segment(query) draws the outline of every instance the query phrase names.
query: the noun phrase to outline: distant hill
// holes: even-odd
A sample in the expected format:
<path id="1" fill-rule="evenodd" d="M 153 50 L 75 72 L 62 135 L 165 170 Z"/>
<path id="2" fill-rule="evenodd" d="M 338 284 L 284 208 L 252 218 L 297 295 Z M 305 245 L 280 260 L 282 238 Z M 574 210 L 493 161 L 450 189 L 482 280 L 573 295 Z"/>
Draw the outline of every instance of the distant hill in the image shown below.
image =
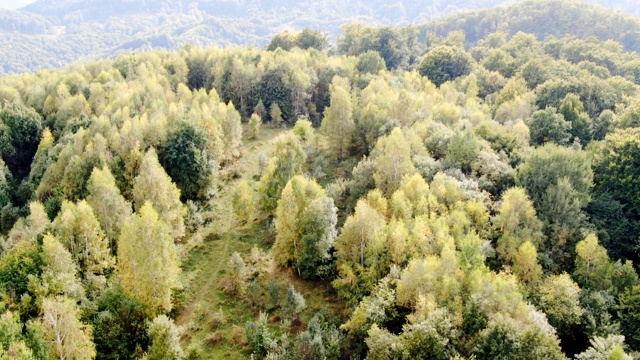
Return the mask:
<path id="1" fill-rule="evenodd" d="M 252 18 L 262 17 L 264 21 L 285 24 L 304 13 L 302 21 L 311 21 L 321 23 L 325 21 L 342 21 L 355 16 L 379 23 L 388 23 L 426 21 L 440 15 L 467 9 L 485 8 L 516 1 L 496 0 L 471 0 L 431 1 L 427 2 L 402 0 L 392 1 L 377 0 L 367 1 L 344 1 L 330 0 L 326 1 L 266 0 L 194 0 L 190 1 L 174 0 L 113 0 L 108 2 L 97 0 L 41 0 L 23 8 L 24 11 L 49 16 L 54 16 L 67 22 L 80 21 L 102 21 L 112 16 L 124 16 L 145 13 L 179 12 L 187 13 L 196 8 L 213 17 Z"/>
<path id="2" fill-rule="evenodd" d="M 119 53 L 157 48 L 175 49 L 188 43 L 194 45 L 253 45 L 262 48 L 276 34 L 284 30 L 308 27 L 322 30 L 335 37 L 344 23 L 359 21 L 374 25 L 395 25 L 421 24 L 437 18 L 464 10 L 477 10 L 451 18 L 427 25 L 423 30 L 441 33 L 461 23 L 470 29 L 469 39 L 479 36 L 493 27 L 477 17 L 488 18 L 494 23 L 511 28 L 511 24 L 504 24 L 501 20 L 503 15 L 515 16 L 520 6 L 500 8 L 496 10 L 478 10 L 515 2 L 503 0 L 435 0 L 426 5 L 419 1 L 397 0 L 349 1 L 329 0 L 325 1 L 263 0 L 195 0 L 191 1 L 173 0 L 40 0 L 17 11 L 0 10 L 0 42 L 3 50 L 0 54 L 0 74 L 31 71 L 47 68 L 64 66 L 75 60 L 108 57 L 112 57 Z M 597 28 L 634 50 L 640 46 L 629 42 L 640 30 L 640 21 L 636 18 L 589 5 L 572 2 L 559 2 L 555 5 L 568 15 L 564 27 L 546 26 L 547 30 L 562 34 L 572 34 L 576 25 L 572 19 L 596 21 L 579 26 Z M 632 13 L 640 12 L 633 0 L 592 0 L 607 6 Z M 523 21 L 528 24 L 542 23 L 538 16 L 550 17 L 549 11 L 531 11 Z M 606 14 L 601 22 L 587 15 L 591 13 Z M 535 2 L 528 5 L 533 8 L 537 6 Z"/>
<path id="3" fill-rule="evenodd" d="M 496 8 L 462 12 L 441 18 L 420 26 L 424 38 L 429 33 L 444 36 L 453 30 L 464 30 L 468 43 L 474 43 L 491 33 L 501 31 L 510 36 L 518 32 L 522 32 L 534 34 L 540 39 L 550 36 L 562 37 L 570 35 L 580 38 L 585 38 L 593 36 L 601 40 L 611 39 L 619 42 L 629 51 L 640 51 L 640 18 L 617 11 L 612 11 L 601 6 L 587 4 L 576 1 L 556 0 L 534 0 L 510 6 L 501 6 Z M 622 8 L 639 12 L 640 8 L 635 1 L 598 1 L 604 4 L 618 3 Z M 632 8 L 631 3 L 636 4 Z"/>

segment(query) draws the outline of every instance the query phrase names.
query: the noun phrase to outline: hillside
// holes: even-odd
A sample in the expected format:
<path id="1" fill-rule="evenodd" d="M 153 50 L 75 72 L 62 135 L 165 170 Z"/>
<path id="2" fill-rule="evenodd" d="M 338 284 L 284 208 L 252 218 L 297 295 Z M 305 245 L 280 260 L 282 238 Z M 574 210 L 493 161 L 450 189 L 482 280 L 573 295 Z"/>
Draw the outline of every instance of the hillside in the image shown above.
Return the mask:
<path id="1" fill-rule="evenodd" d="M 60 68 L 76 60 L 87 60 L 114 56 L 118 54 L 153 49 L 177 49 L 188 43 L 194 46 L 214 45 L 240 45 L 264 47 L 275 34 L 288 29 L 298 30 L 308 27 L 326 32 L 335 38 L 343 24 L 358 21 L 373 25 L 401 25 L 418 24 L 462 10 L 479 9 L 512 2 L 501 0 L 479 0 L 433 1 L 426 5 L 415 1 L 312 1 L 202 0 L 189 2 L 165 0 L 128 1 L 122 0 L 105 2 L 92 0 L 72 1 L 40 0 L 18 11 L 0 10 L 0 39 L 4 50 L 0 56 L 0 74 L 31 71 L 47 68 Z M 574 34 L 574 30 L 596 22 L 601 28 L 576 32 L 575 36 L 609 36 L 625 45 L 630 50 L 637 50 L 640 23 L 637 19 L 583 4 L 556 1 L 545 5 L 536 5 L 536 9 L 547 7 L 552 9 L 528 12 L 523 24 L 519 17 L 520 5 L 481 13 L 463 15 L 472 19 L 448 18 L 423 28 L 440 33 L 446 33 L 462 21 L 470 39 L 478 39 L 497 28 L 512 34 L 522 29 L 541 35 L 553 28 L 556 36 Z M 633 1 L 619 0 L 615 1 L 593 0 L 604 5 L 637 14 L 638 10 Z M 490 24 L 473 22 L 480 16 L 493 20 Z M 554 17 L 556 11 L 566 15 L 561 18 Z M 514 19 L 513 27 L 505 18 Z M 603 17 L 608 21 L 596 21 Z"/>
<path id="2" fill-rule="evenodd" d="M 256 32 L 242 38 L 241 27 L 255 30 L 252 20 L 271 30 L 311 19 L 288 12 L 273 24 L 264 13 L 282 11 L 283 2 L 225 2 L 227 17 L 212 18 L 205 6 L 179 9 L 181 2 L 95 2 L 79 8 L 80 1 L 39 3 L 57 10 L 55 17 L 25 12 L 6 13 L 2 26 L 27 39 L 42 41 L 39 50 L 71 57 L 88 38 L 110 57 L 73 63 L 67 68 L 0 76 L 0 359 L 213 359 L 419 359 L 630 360 L 640 355 L 640 279 L 638 275 L 640 218 L 640 54 L 631 50 L 635 18 L 571 1 L 545 1 L 485 11 L 464 12 L 420 27 L 377 27 L 363 22 L 344 26 L 333 51 L 327 50 L 322 31 L 284 32 L 273 38 L 267 48 L 175 46 L 177 41 L 208 38 L 205 24 L 223 22 L 219 32 L 248 42 Z M 352 19 L 364 3 L 343 4 L 331 2 Z M 237 7 L 247 5 L 249 22 L 238 21 Z M 334 17 L 319 27 L 327 30 L 342 18 Z M 30 48 L 27 40 L 11 46 Z M 119 36 L 104 38 L 107 29 Z M 120 53 L 155 47 L 164 49 Z"/>
<path id="3" fill-rule="evenodd" d="M 623 44 L 628 51 L 640 51 L 640 18 L 636 16 L 629 16 L 619 12 L 607 11 L 603 8 L 598 6 L 586 6 L 577 2 L 554 0 L 542 0 L 538 1 L 526 1 L 518 5 L 498 7 L 491 9 L 464 12 L 445 17 L 420 26 L 423 37 L 430 33 L 434 33 L 443 36 L 454 30 L 461 30 L 465 32 L 468 41 L 473 44 L 487 35 L 497 31 L 504 32 L 511 36 L 519 32 L 535 34 L 541 40 L 549 36 L 562 37 L 569 35 L 579 38 L 586 38 L 593 36 L 601 40 L 613 39 Z M 633 9 L 636 15 L 640 15 L 636 5 Z"/>

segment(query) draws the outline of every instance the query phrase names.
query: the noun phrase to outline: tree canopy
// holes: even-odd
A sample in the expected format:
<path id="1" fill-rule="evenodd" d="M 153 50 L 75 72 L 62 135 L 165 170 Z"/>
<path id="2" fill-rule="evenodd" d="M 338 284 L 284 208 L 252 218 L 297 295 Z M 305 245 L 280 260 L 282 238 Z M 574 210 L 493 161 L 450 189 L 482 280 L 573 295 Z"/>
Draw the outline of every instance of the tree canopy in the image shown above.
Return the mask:
<path id="1" fill-rule="evenodd" d="M 0 358 L 149 358 L 364 359 L 625 358 L 638 349 L 638 195 L 639 56 L 614 40 L 574 37 L 543 37 L 533 30 L 513 34 L 508 26 L 479 36 L 476 32 L 493 26 L 470 18 L 448 33 L 422 32 L 425 27 L 375 27 L 360 23 L 346 25 L 335 49 L 327 49 L 322 30 L 285 33 L 274 39 L 274 49 L 185 46 L 178 51 L 144 51 L 37 73 L 0 77 Z M 508 16 L 521 13 L 510 7 L 497 11 Z M 556 9 L 559 18 L 572 13 L 563 6 Z M 384 4 L 386 11 L 395 12 L 397 3 Z"/>

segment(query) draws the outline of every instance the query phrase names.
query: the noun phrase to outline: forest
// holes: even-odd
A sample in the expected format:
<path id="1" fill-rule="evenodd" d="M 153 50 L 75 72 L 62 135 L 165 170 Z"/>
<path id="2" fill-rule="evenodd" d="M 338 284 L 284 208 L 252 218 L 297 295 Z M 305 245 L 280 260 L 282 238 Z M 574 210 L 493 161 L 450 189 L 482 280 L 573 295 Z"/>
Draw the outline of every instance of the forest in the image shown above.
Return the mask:
<path id="1" fill-rule="evenodd" d="M 287 30 L 300 30 L 306 27 L 326 32 L 334 44 L 343 24 L 357 21 L 376 26 L 409 26 L 424 27 L 423 34 L 419 39 L 424 46 L 433 46 L 426 36 L 431 33 L 443 37 L 452 31 L 464 28 L 468 40 L 473 43 L 498 30 L 511 36 L 520 31 L 537 34 L 539 41 L 550 34 L 559 37 L 570 35 L 578 37 L 596 36 L 602 40 L 612 39 L 621 43 L 630 51 L 640 51 L 640 9 L 635 0 L 591 0 L 584 2 L 573 0 L 434 0 L 430 1 L 386 0 L 353 1 L 193 0 L 146 0 L 142 1 L 120 0 L 101 1 L 93 0 L 39 0 L 16 11 L 0 10 L 0 39 L 4 51 L 0 53 L 0 75 L 64 67 L 77 60 L 87 61 L 108 58 L 112 60 L 119 55 L 154 49 L 166 49 L 177 50 L 187 44 L 194 46 L 224 46 L 235 45 L 264 47 L 275 35 Z M 479 10 L 499 6 L 493 9 Z"/>
<path id="2" fill-rule="evenodd" d="M 628 360 L 640 358 L 640 281 L 637 272 L 640 225 L 640 57 L 618 32 L 603 40 L 595 33 L 566 36 L 556 32 L 495 30 L 480 23 L 459 28 L 377 27 L 358 22 L 344 25 L 333 49 L 327 33 L 309 28 L 276 34 L 262 51 L 254 47 L 200 47 L 147 51 L 0 78 L 0 359 L 381 359 L 529 359 Z"/>

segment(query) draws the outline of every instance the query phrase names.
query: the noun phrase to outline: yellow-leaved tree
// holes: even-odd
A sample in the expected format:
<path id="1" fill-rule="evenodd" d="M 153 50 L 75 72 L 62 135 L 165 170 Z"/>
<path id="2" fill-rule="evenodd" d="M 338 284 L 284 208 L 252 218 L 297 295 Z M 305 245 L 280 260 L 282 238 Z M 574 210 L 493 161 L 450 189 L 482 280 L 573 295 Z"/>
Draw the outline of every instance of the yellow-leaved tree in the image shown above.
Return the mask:
<path id="1" fill-rule="evenodd" d="M 276 229 L 276 239 L 273 249 L 276 261 L 282 266 L 295 268 L 299 276 L 307 278 L 321 277 L 323 264 L 330 259 L 329 251 L 336 237 L 337 209 L 320 185 L 314 180 L 298 175 L 289 181 L 283 190 L 281 198 L 278 203 L 275 225 Z"/>
<path id="2" fill-rule="evenodd" d="M 157 212 L 162 220 L 170 226 L 170 235 L 174 238 L 181 238 L 185 233 L 184 217 L 186 214 L 186 209 L 180 200 L 180 191 L 168 175 L 160 164 L 156 153 L 154 149 L 150 149 L 145 155 L 141 163 L 139 174 L 134 180 L 133 195 L 136 212 L 138 211 L 149 201 L 153 207 Z"/>
<path id="3" fill-rule="evenodd" d="M 280 197 L 282 191 L 290 179 L 297 175 L 302 174 L 304 165 L 307 158 L 306 154 L 297 136 L 289 133 L 279 136 L 275 141 L 275 151 L 265 171 L 260 180 L 258 188 L 260 196 L 260 204 L 262 209 L 265 214 L 272 215 L 277 206 L 277 202 Z"/>
<path id="4" fill-rule="evenodd" d="M 386 223 L 385 218 L 365 200 L 361 199 L 357 204 L 354 214 L 348 217 L 335 244 L 337 261 L 336 262 L 339 278 L 333 282 L 340 294 L 349 301 L 357 300 L 368 294 L 373 288 L 384 270 L 380 266 L 380 257 L 384 251 L 384 231 Z"/>
<path id="5" fill-rule="evenodd" d="M 81 283 L 77 277 L 77 266 L 74 262 L 71 255 L 59 241 L 56 237 L 50 234 L 46 234 L 43 238 L 42 243 L 42 250 L 43 270 L 40 283 L 35 288 L 35 292 L 37 296 L 42 298 L 60 295 L 64 295 L 76 300 L 82 300 L 86 294 Z"/>
<path id="6" fill-rule="evenodd" d="M 53 232 L 72 255 L 79 266 L 81 272 L 85 278 L 91 275 L 102 275 L 105 270 L 113 266 L 114 260 L 110 252 L 108 241 L 103 232 L 93 210 L 89 204 L 83 200 L 76 204 L 68 201 L 64 201 L 60 212 L 54 221 L 52 225 Z"/>
<path id="7" fill-rule="evenodd" d="M 172 307 L 171 299 L 173 290 L 180 288 L 179 275 L 181 271 L 179 259 L 169 225 L 161 219 L 149 200 L 139 209 L 137 213 L 126 221 L 121 232 L 118 245 L 118 261 L 116 269 L 124 291 L 130 296 L 148 306 L 152 313 L 158 310 L 171 311 Z"/>
<path id="8" fill-rule="evenodd" d="M 112 246 L 113 251 L 124 222 L 132 213 L 132 205 L 124 199 L 115 183 L 115 179 L 107 167 L 100 169 L 95 167 L 88 182 L 87 187 L 89 194 L 87 201 L 95 211 L 96 216 Z"/>
<path id="9" fill-rule="evenodd" d="M 79 309 L 74 300 L 62 297 L 55 298 L 44 298 L 42 305 L 42 315 L 40 323 L 40 328 L 45 339 L 49 346 L 49 354 L 51 359 L 64 359 L 87 360 L 94 359 L 96 355 L 95 346 L 93 342 L 92 330 L 91 326 L 83 324 L 79 319 L 80 315 Z"/>
<path id="10" fill-rule="evenodd" d="M 508 190 L 503 194 L 501 204 L 493 224 L 500 236 L 497 243 L 497 251 L 501 260 L 509 264 L 513 263 L 522 244 L 529 241 L 535 246 L 542 245 L 543 234 L 542 231 L 542 222 L 537 218 L 535 209 L 532 202 L 527 195 L 524 189 L 515 187 Z"/>
<path id="11" fill-rule="evenodd" d="M 345 152 L 351 144 L 355 125 L 353 118 L 350 91 L 348 81 L 336 76 L 333 80 L 330 91 L 331 101 L 331 105 L 324 110 L 324 119 L 322 122 L 322 131 L 325 135 L 330 146 L 337 156 L 339 160 L 342 160 Z"/>
<path id="12" fill-rule="evenodd" d="M 411 157 L 411 148 L 404 134 L 399 128 L 395 128 L 388 137 L 379 139 L 373 152 L 374 164 L 375 172 L 373 176 L 377 187 L 382 190 L 385 194 L 391 195 L 399 187 L 404 176 L 415 173 L 415 169 Z"/>

